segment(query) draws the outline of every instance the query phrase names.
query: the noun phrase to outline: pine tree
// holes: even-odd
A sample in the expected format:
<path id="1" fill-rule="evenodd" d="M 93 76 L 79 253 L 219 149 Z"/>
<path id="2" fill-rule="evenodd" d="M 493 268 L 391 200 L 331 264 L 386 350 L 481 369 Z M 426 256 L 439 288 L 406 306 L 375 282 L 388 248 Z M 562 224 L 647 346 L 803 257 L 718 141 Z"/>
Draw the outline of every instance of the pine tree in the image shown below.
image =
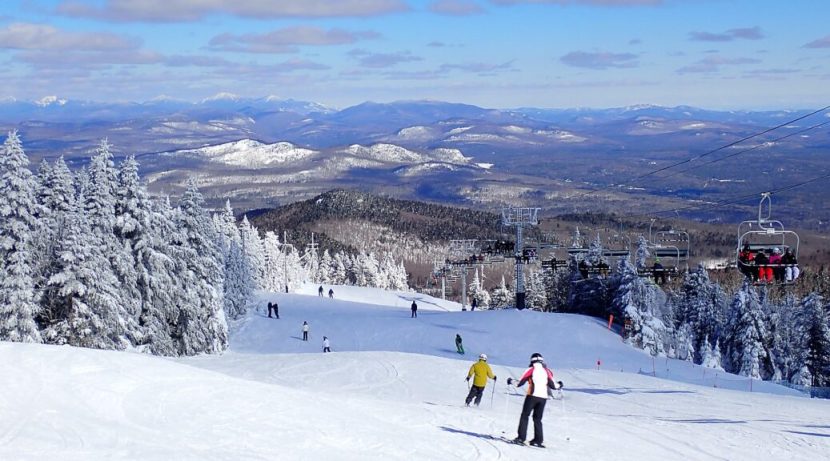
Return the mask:
<path id="1" fill-rule="evenodd" d="M 526 306 L 535 310 L 545 310 L 548 304 L 547 297 L 545 290 L 545 286 L 540 271 L 530 271 L 526 285 Z"/>
<path id="2" fill-rule="evenodd" d="M 36 180 L 28 169 L 29 161 L 23 150 L 21 142 L 15 131 L 8 134 L 0 154 L 0 340 L 24 342 L 41 342 L 41 337 L 34 319 L 40 309 L 35 301 L 34 270 L 31 259 L 33 254 L 33 233 L 37 226 Z"/>
<path id="3" fill-rule="evenodd" d="M 260 289 L 263 283 L 265 264 L 265 251 L 257 229 L 251 225 L 246 216 L 244 216 L 240 224 L 239 223 L 240 238 L 249 269 L 251 273 L 251 278 L 254 284 L 255 289 Z"/>
<path id="4" fill-rule="evenodd" d="M 44 339 L 51 343 L 103 349 L 123 349 L 128 345 L 123 336 L 125 326 L 118 307 L 119 296 L 117 280 L 110 269 L 109 261 L 100 246 L 100 240 L 96 235 L 83 209 L 83 204 L 87 202 L 85 194 L 89 187 L 88 176 L 79 174 L 80 184 L 77 204 L 67 216 L 67 231 L 58 248 L 58 265 L 48 281 L 51 304 L 50 322 L 44 333 Z"/>
<path id="5" fill-rule="evenodd" d="M 247 311 L 247 306 L 253 298 L 254 284 L 249 263 L 244 251 L 237 242 L 231 240 L 225 259 L 224 284 L 224 298 L 225 302 L 224 306 L 227 319 L 236 320 L 243 317 Z"/>
<path id="6" fill-rule="evenodd" d="M 655 285 L 647 282 L 637 274 L 636 270 L 627 258 L 620 260 L 619 269 L 620 282 L 613 300 L 614 310 L 625 319 L 630 328 L 626 330 L 625 341 L 634 346 L 645 350 L 654 355 L 660 355 L 665 353 L 665 345 L 667 337 L 667 328 L 660 314 L 662 305 L 665 304 L 665 294 Z"/>
<path id="7" fill-rule="evenodd" d="M 192 301 L 180 311 L 174 333 L 179 339 L 182 348 L 180 354 L 191 355 L 204 352 L 220 352 L 227 347 L 227 323 L 223 308 L 224 300 L 223 257 L 220 249 L 217 245 L 218 233 L 210 219 L 203 209 L 203 198 L 194 181 L 190 180 L 187 188 L 180 201 L 178 217 L 180 221 L 177 226 L 181 229 L 181 240 L 175 243 L 185 247 L 183 254 L 183 263 L 188 276 L 185 288 L 189 291 L 187 298 Z"/>
<path id="8" fill-rule="evenodd" d="M 707 270 L 700 264 L 696 270 L 688 272 L 684 277 L 682 286 L 679 295 L 679 300 L 675 303 L 678 307 L 675 311 L 676 321 L 681 324 L 688 324 L 691 329 L 691 338 L 694 349 L 698 351 L 702 351 L 704 338 L 719 338 L 723 329 L 724 315 L 727 305 L 727 299 L 719 285 L 710 281 Z"/>
<path id="9" fill-rule="evenodd" d="M 478 309 L 488 309 L 491 301 L 490 294 L 484 289 L 480 280 L 478 269 L 476 269 L 473 279 L 470 283 L 468 289 L 468 293 L 471 300 L 475 299 Z"/>
<path id="10" fill-rule="evenodd" d="M 493 308 L 497 308 L 501 309 L 512 305 L 513 294 L 506 286 L 505 279 L 502 275 L 500 286 L 493 290 L 491 297 L 491 301 L 490 306 Z"/>
<path id="11" fill-rule="evenodd" d="M 636 261 L 636 268 L 641 269 L 647 266 L 650 255 L 648 248 L 648 242 L 644 236 L 640 235 L 638 239 L 637 249 L 635 263 Z"/>
<path id="12" fill-rule="evenodd" d="M 796 340 L 799 347 L 801 362 L 799 369 L 806 367 L 812 381 L 811 385 L 823 387 L 830 386 L 830 305 L 825 305 L 823 298 L 818 294 L 814 292 L 803 299 L 796 322 L 798 334 Z M 802 373 L 800 380 L 806 379 L 807 373 Z"/>
<path id="13" fill-rule="evenodd" d="M 757 379 L 767 379 L 774 374 L 770 360 L 768 346 L 763 342 L 768 333 L 767 325 L 759 298 L 752 284 L 745 280 L 742 287 L 737 293 L 730 309 L 730 320 L 727 342 L 727 355 L 730 366 L 729 370 L 741 375 Z"/>

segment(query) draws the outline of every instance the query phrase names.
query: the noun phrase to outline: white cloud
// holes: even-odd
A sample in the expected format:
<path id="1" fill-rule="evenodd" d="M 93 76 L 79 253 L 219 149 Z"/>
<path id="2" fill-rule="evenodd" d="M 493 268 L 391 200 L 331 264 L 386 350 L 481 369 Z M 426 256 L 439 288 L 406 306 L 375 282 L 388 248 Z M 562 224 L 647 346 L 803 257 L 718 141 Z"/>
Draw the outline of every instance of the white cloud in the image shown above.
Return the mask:
<path id="1" fill-rule="evenodd" d="M 136 49 L 141 45 L 139 40 L 126 38 L 115 34 L 103 32 L 96 33 L 84 32 L 72 32 L 59 29 L 50 25 L 26 23 L 14 23 L 0 29 L 0 48 L 23 50 L 42 50 L 103 51 L 116 51 Z"/>
<path id="2" fill-rule="evenodd" d="M 469 0 L 435 0 L 429 6 L 429 10 L 434 13 L 455 16 L 465 16 L 479 14 L 485 11 L 476 3 Z"/>
<path id="3" fill-rule="evenodd" d="M 760 63 L 760 60 L 752 58 L 727 58 L 720 56 L 707 56 L 707 57 L 695 63 L 678 69 L 678 73 L 708 73 L 720 71 L 722 66 L 730 66 L 752 64 Z"/>
<path id="4" fill-rule="evenodd" d="M 630 68 L 638 66 L 637 58 L 637 54 L 627 53 L 591 52 L 573 51 L 561 57 L 560 61 L 570 66 L 594 69 L 621 68 Z"/>
<path id="5" fill-rule="evenodd" d="M 804 45 L 803 48 L 830 48 L 830 35 L 821 38 L 813 41 Z"/>
<path id="6" fill-rule="evenodd" d="M 250 18 L 267 19 L 290 17 L 364 17 L 381 15 L 405 11 L 409 9 L 404 0 L 217 0 L 106 0 L 102 6 L 93 6 L 85 2 L 74 0 L 66 0 L 59 4 L 56 10 L 59 14 L 77 17 L 84 17 L 123 22 L 187 22 L 199 20 L 209 15 L 224 14 Z"/>
<path id="7" fill-rule="evenodd" d="M 335 28 L 326 30 L 318 27 L 308 26 L 295 26 L 276 30 L 263 34 L 248 34 L 238 35 L 226 33 L 215 36 L 210 40 L 209 47 L 215 51 L 226 51 L 256 53 L 287 53 L 296 52 L 301 45 L 310 46 L 320 46 L 350 44 L 359 40 L 376 38 L 380 35 L 371 31 L 353 32 Z"/>

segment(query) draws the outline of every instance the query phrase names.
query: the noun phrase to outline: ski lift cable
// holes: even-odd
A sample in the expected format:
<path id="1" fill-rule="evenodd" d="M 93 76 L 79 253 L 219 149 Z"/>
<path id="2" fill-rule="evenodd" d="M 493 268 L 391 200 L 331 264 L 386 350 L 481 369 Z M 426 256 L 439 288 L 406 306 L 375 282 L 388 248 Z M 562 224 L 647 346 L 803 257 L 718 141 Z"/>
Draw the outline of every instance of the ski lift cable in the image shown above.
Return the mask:
<path id="1" fill-rule="evenodd" d="M 675 167 L 684 164 L 694 161 L 751 139 L 790 125 L 794 123 L 817 114 L 826 110 L 830 109 L 830 105 L 828 105 L 812 112 L 754 134 L 745 137 L 720 147 L 691 158 L 666 166 L 633 178 L 632 181 L 638 180 Z"/>
<path id="2" fill-rule="evenodd" d="M 699 159 L 713 154 L 743 142 L 771 132 L 790 125 L 801 120 L 805 119 L 830 109 L 830 104 L 811 112 L 762 131 L 749 135 L 730 143 L 682 161 L 663 167 L 656 169 L 626 181 L 629 183 L 654 175 L 658 173 Z M 598 187 L 572 198 L 576 199 L 583 198 L 594 193 L 602 190 L 611 188 L 614 185 L 609 185 L 602 187 Z M 811 129 L 817 128 L 823 124 L 820 124 Z"/>
<path id="3" fill-rule="evenodd" d="M 761 148 L 767 143 L 772 143 L 779 142 L 791 137 L 799 135 L 804 133 L 830 124 L 830 120 L 826 121 L 792 133 L 788 134 L 740 151 L 694 166 L 663 176 L 659 176 L 660 179 L 665 179 L 715 163 Z"/>
<path id="4" fill-rule="evenodd" d="M 793 189 L 824 179 L 830 178 L 830 172 L 829 173 L 807 180 L 770 190 L 765 190 L 723 200 L 718 202 L 706 204 L 700 204 L 661 210 L 635 214 L 623 215 L 620 218 L 625 218 L 651 216 L 665 213 L 696 209 L 703 211 L 720 208 L 730 205 L 740 203 L 750 198 L 757 198 L 760 194 L 765 193 L 774 194 L 784 192 Z"/>

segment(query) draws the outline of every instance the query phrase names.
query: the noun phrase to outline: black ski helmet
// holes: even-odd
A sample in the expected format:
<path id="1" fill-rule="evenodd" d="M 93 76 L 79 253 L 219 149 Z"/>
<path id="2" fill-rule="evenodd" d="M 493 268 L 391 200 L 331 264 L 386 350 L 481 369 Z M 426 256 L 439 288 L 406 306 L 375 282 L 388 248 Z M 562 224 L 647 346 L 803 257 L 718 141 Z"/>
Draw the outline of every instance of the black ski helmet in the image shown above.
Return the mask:
<path id="1" fill-rule="evenodd" d="M 533 353 L 531 356 L 530 361 L 531 365 L 535 363 L 544 363 L 544 359 L 542 355 L 539 353 Z"/>

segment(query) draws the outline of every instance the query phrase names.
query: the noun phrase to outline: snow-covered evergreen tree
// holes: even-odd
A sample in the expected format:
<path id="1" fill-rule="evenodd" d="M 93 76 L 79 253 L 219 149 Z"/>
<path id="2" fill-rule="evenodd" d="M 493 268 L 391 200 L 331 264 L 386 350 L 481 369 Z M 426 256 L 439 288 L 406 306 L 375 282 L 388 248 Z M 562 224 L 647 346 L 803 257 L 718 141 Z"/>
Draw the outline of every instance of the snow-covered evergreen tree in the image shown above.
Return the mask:
<path id="1" fill-rule="evenodd" d="M 325 249 L 320 259 L 320 263 L 319 265 L 317 274 L 315 278 L 317 280 L 322 284 L 334 284 L 333 277 L 333 269 L 334 261 L 328 249 Z"/>
<path id="2" fill-rule="evenodd" d="M 722 364 L 722 357 L 719 342 L 716 342 L 715 349 L 712 348 L 708 337 L 704 339 L 702 348 L 700 355 L 702 358 L 701 365 L 705 367 L 721 371 L 724 371 Z"/>
<path id="3" fill-rule="evenodd" d="M 236 241 L 231 240 L 225 258 L 224 287 L 225 312 L 228 319 L 236 320 L 244 316 L 247 311 L 247 306 L 253 300 L 254 283 L 249 263 L 244 250 Z"/>
<path id="4" fill-rule="evenodd" d="M 628 259 L 620 259 L 619 268 L 620 283 L 613 300 L 613 304 L 615 311 L 622 315 L 625 320 L 630 326 L 625 335 L 625 341 L 634 346 L 645 350 L 654 355 L 660 355 L 666 353 L 665 345 L 667 337 L 667 328 L 660 315 L 661 309 L 661 304 L 665 304 L 665 294 L 655 285 L 647 282 L 638 275 L 635 268 Z"/>
<path id="5" fill-rule="evenodd" d="M 684 277 L 675 311 L 676 321 L 680 324 L 688 324 L 691 329 L 691 338 L 694 350 L 702 351 L 704 338 L 718 339 L 722 332 L 725 312 L 727 305 L 727 299 L 725 294 L 718 284 L 711 282 L 705 268 L 700 264 L 696 270 L 688 272 Z M 702 360 L 699 354 L 697 359 Z"/>
<path id="6" fill-rule="evenodd" d="M 728 327 L 727 348 L 727 355 L 729 362 L 728 370 L 738 374 L 756 379 L 767 379 L 774 374 L 770 362 L 770 357 L 767 346 L 764 342 L 768 332 L 765 318 L 759 298 L 752 284 L 745 280 L 741 289 L 737 292 L 730 308 L 730 322 Z"/>
<path id="7" fill-rule="evenodd" d="M 513 305 L 513 292 L 507 288 L 504 276 L 502 276 L 500 285 L 494 289 L 491 295 L 491 301 L 490 306 L 495 309 L 501 309 Z"/>
<path id="8" fill-rule="evenodd" d="M 251 225 L 246 216 L 245 215 L 239 225 L 240 237 L 249 268 L 250 268 L 252 280 L 256 289 L 261 288 L 264 277 L 265 269 L 265 251 L 257 229 Z"/>
<path id="9" fill-rule="evenodd" d="M 823 387 L 830 386 L 830 305 L 825 305 L 824 299 L 815 292 L 803 298 L 796 321 L 796 342 L 798 350 L 798 356 L 801 362 L 798 368 L 800 373 L 796 380 L 804 381 L 808 375 L 812 381 L 811 385 Z M 806 367 L 807 371 L 801 371 Z"/>
<path id="10" fill-rule="evenodd" d="M 32 262 L 34 233 L 37 227 L 36 216 L 38 207 L 36 198 L 37 184 L 28 168 L 29 162 L 16 131 L 8 134 L 0 153 L 0 340 L 24 342 L 40 342 L 41 338 L 35 320 L 40 307 L 36 304 L 33 277 L 35 273 Z"/>
<path id="11" fill-rule="evenodd" d="M 644 236 L 640 235 L 638 238 L 637 248 L 635 258 L 636 268 L 641 269 L 647 267 L 650 254 L 648 247 L 648 241 Z"/>
<path id="12" fill-rule="evenodd" d="M 85 196 L 89 183 L 86 175 L 78 175 L 81 181 L 77 205 L 67 216 L 67 230 L 58 248 L 58 265 L 48 281 L 49 288 L 50 310 L 47 316 L 49 322 L 44 333 L 44 340 L 51 343 L 103 349 L 123 349 L 129 344 L 125 337 L 124 319 L 120 316 L 118 282 L 111 270 L 110 262 L 100 245 L 101 240 L 92 227 L 82 206 L 88 201 Z"/>
<path id="13" fill-rule="evenodd" d="M 394 259 L 391 253 L 387 253 L 384 257 L 384 261 L 381 265 L 386 272 L 387 290 L 407 291 L 409 290 L 407 273 L 403 262 L 395 263 Z"/>
<path id="14" fill-rule="evenodd" d="M 536 310 L 546 310 L 548 302 L 543 279 L 540 271 L 535 271 L 531 270 L 527 277 L 526 284 L 526 307 Z"/>
<path id="15" fill-rule="evenodd" d="M 185 287 L 188 291 L 187 299 L 192 301 L 179 310 L 174 334 L 179 337 L 182 348 L 180 354 L 191 355 L 203 352 L 220 352 L 227 347 L 227 325 L 223 307 L 224 302 L 223 257 L 217 245 L 217 232 L 211 220 L 203 209 L 203 199 L 194 181 L 190 180 L 187 188 L 180 201 L 178 217 L 178 227 L 182 230 L 180 242 L 174 242 L 186 248 L 182 255 L 187 277 Z"/>
<path id="16" fill-rule="evenodd" d="M 478 269 L 475 269 L 473 280 L 469 283 L 468 294 L 471 300 L 476 300 L 476 304 L 479 309 L 488 309 L 491 301 L 490 295 L 482 285 L 479 275 Z"/>

